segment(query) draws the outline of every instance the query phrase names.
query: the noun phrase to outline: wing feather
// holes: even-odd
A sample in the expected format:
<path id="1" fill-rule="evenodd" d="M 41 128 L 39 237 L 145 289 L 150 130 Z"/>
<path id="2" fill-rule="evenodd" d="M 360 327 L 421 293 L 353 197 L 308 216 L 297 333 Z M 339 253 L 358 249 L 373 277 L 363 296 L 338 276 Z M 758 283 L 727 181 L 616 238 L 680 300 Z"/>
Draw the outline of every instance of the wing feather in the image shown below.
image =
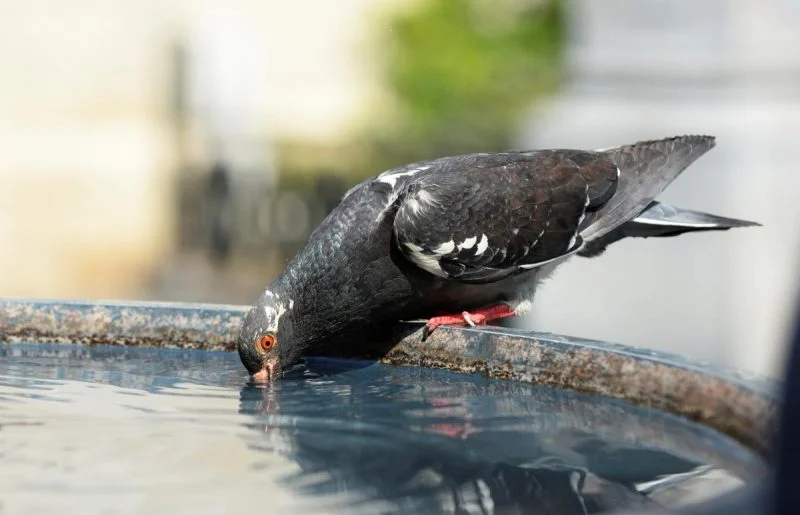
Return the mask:
<path id="1" fill-rule="evenodd" d="M 425 169 L 406 175 L 395 196 L 397 204 L 394 222 L 395 239 L 402 253 L 416 265 L 438 276 L 469 282 L 484 282 L 496 280 L 526 268 L 532 268 L 574 252 L 581 244 L 580 232 L 585 214 L 605 204 L 615 191 L 618 174 L 617 167 L 601 153 L 565 150 L 493 154 L 475 154 L 428 162 Z"/>

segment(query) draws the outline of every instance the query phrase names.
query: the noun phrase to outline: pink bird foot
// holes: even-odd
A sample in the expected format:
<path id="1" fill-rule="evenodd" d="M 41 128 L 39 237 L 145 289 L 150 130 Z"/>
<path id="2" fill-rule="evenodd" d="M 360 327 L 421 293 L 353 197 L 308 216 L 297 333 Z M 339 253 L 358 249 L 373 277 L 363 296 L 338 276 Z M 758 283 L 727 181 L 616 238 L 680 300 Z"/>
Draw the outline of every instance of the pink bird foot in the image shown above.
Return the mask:
<path id="1" fill-rule="evenodd" d="M 428 320 L 422 334 L 422 341 L 425 341 L 436 328 L 442 326 L 474 326 L 485 325 L 491 321 L 512 316 L 516 316 L 516 312 L 512 310 L 505 304 L 500 304 L 469 312 L 465 311 L 458 315 L 453 314 L 434 317 Z"/>

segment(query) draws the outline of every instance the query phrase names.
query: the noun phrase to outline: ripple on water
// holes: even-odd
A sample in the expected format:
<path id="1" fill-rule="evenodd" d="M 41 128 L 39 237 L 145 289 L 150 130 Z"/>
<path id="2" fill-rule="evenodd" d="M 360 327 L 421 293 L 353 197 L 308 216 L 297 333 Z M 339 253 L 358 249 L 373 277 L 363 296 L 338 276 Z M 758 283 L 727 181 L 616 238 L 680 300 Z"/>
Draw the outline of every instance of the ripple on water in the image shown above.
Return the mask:
<path id="1" fill-rule="evenodd" d="M 317 360 L 293 371 L 288 378 L 265 387 L 250 386 L 235 353 L 142 349 L 102 346 L 12 344 L 0 346 L 0 509 L 12 514 L 50 510 L 84 513 L 227 513 L 247 510 L 339 513 L 448 512 L 491 513 L 515 508 L 540 513 L 596 513 L 623 506 L 676 505 L 737 488 L 764 472 L 762 463 L 748 451 L 715 432 L 665 414 L 616 401 L 519 383 L 491 380 L 417 368 L 345 365 L 341 362 Z"/>

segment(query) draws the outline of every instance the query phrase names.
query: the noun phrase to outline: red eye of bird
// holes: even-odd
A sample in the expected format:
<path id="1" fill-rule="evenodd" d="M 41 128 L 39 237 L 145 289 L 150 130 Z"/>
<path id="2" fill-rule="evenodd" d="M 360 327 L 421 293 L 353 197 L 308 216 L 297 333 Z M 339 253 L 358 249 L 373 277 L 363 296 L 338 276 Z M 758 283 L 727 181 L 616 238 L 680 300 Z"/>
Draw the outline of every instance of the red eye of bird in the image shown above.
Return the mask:
<path id="1" fill-rule="evenodd" d="M 258 344 L 261 350 L 266 351 L 270 350 L 274 347 L 276 342 L 274 336 L 270 335 L 264 335 L 258 340 Z"/>

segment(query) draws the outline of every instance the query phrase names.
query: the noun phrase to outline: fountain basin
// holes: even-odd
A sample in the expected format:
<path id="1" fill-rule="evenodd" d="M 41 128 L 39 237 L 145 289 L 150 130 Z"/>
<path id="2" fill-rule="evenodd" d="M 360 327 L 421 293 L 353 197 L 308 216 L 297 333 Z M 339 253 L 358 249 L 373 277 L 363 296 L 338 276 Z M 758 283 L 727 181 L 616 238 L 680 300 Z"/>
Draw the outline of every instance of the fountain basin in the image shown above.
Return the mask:
<path id="1" fill-rule="evenodd" d="M 532 388 L 546 388 L 534 391 L 538 404 L 517 403 L 509 410 L 516 417 L 525 411 L 547 410 L 549 417 L 530 417 L 524 421 L 531 435 L 568 431 L 638 449 L 643 444 L 677 456 L 690 456 L 734 475 L 746 483 L 758 482 L 768 473 L 772 459 L 771 447 L 777 409 L 776 393 L 779 385 L 772 381 L 671 355 L 602 342 L 499 328 L 440 328 L 422 343 L 419 326 L 409 325 L 407 333 L 381 360 L 380 378 L 399 377 L 396 381 L 429 385 L 413 395 L 436 404 L 428 392 L 444 388 L 443 398 L 452 400 L 452 387 L 460 403 L 471 403 L 469 392 L 479 392 L 488 404 L 474 413 L 508 416 L 501 400 L 529 396 Z M 213 367 L 222 367 L 228 372 L 225 385 L 246 383 L 246 377 L 235 355 L 231 356 L 246 307 L 155 303 L 69 302 L 8 299 L 0 302 L 0 340 L 17 354 L 41 358 L 35 347 L 58 353 L 68 346 L 96 350 L 87 366 L 98 366 L 101 376 L 106 364 L 97 365 L 97 354 L 109 346 L 210 352 L 228 356 Z M 276 400 L 272 391 L 242 388 L 239 404 L 259 407 L 240 409 L 240 413 L 259 416 L 269 427 L 276 415 L 284 432 L 286 411 L 269 411 Z M 354 372 L 354 361 L 329 360 L 319 357 L 308 360 L 351 370 L 332 381 L 354 395 L 364 387 L 362 372 Z M 414 379 L 392 368 L 398 367 L 423 373 Z M 372 416 L 374 405 L 368 410 L 352 416 Z M 437 369 L 451 376 L 425 375 Z M 186 354 L 189 361 L 198 359 L 196 354 Z M 292 398 L 284 387 L 282 399 Z M 388 402 L 396 402 L 399 397 L 393 393 Z M 572 393 L 563 399 L 559 391 Z M 483 428 L 486 434 L 492 434 L 492 428 Z"/>

